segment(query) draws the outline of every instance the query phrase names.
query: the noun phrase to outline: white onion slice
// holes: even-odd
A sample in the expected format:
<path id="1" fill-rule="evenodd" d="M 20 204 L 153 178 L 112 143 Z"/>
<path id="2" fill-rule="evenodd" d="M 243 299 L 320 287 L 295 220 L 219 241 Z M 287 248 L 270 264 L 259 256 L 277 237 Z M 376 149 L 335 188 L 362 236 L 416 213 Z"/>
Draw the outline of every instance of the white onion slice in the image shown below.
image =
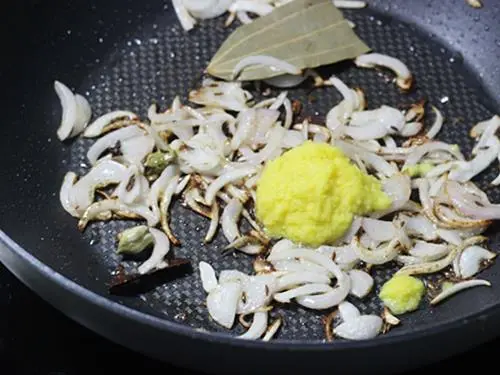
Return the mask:
<path id="1" fill-rule="evenodd" d="M 184 4 L 183 0 L 172 0 L 172 3 L 177 16 L 181 24 L 181 25 L 185 31 L 188 31 L 194 28 L 195 23 L 196 25 L 196 20 L 190 15 L 184 5 Z"/>
<path id="2" fill-rule="evenodd" d="M 284 74 L 276 76 L 263 80 L 267 84 L 279 88 L 289 88 L 297 86 L 304 82 L 308 77 L 307 75 L 287 74 Z"/>
<path id="3" fill-rule="evenodd" d="M 500 218 L 500 205 L 492 204 L 483 204 L 479 198 L 475 198 L 472 194 L 466 194 L 457 181 L 447 181 L 446 186 L 446 190 L 453 206 L 464 215 L 473 219 L 480 220 L 491 220 Z M 477 205 L 478 201 L 481 205 Z"/>
<path id="4" fill-rule="evenodd" d="M 127 139 L 140 136 L 144 134 L 143 130 L 136 126 L 131 126 L 116 130 L 106 135 L 99 139 L 88 149 L 87 156 L 88 159 L 92 165 L 95 165 L 98 159 L 105 150 L 116 145 L 117 142 L 121 142 Z"/>
<path id="5" fill-rule="evenodd" d="M 268 311 L 261 311 L 254 313 L 252 323 L 248 330 L 243 334 L 237 337 L 243 339 L 257 339 L 261 337 L 266 331 L 268 322 Z"/>
<path id="6" fill-rule="evenodd" d="M 350 294 L 351 294 L 358 298 L 364 298 L 369 294 L 373 287 L 374 281 L 371 275 L 366 272 L 361 270 L 354 269 L 350 271 L 349 270 L 348 274 L 351 280 L 351 285 Z"/>
<path id="7" fill-rule="evenodd" d="M 431 300 L 430 304 L 435 305 L 442 301 L 459 292 L 466 289 L 474 287 L 482 286 L 486 286 L 490 287 L 491 283 L 486 280 L 469 280 L 465 281 L 459 282 L 447 288 Z"/>
<path id="8" fill-rule="evenodd" d="M 438 134 L 442 127 L 444 120 L 442 113 L 434 106 L 432 106 L 432 109 L 435 115 L 435 119 L 432 125 L 426 134 L 427 139 L 432 139 Z"/>
<path id="9" fill-rule="evenodd" d="M 278 317 L 268 328 L 262 340 L 266 342 L 271 340 L 277 332 L 280 327 L 282 324 L 283 319 L 280 317 Z"/>
<path id="10" fill-rule="evenodd" d="M 73 137 L 83 132 L 91 118 L 92 112 L 90 105 L 86 98 L 79 94 L 75 94 L 75 98 L 77 106 L 77 115 L 70 137 Z"/>
<path id="11" fill-rule="evenodd" d="M 249 166 L 251 167 L 243 167 L 232 170 L 221 175 L 209 184 L 206 190 L 205 196 L 205 200 L 208 205 L 212 204 L 218 191 L 228 184 L 242 179 L 243 178 L 248 177 L 258 172 L 255 167 Z"/>
<path id="12" fill-rule="evenodd" d="M 226 282 L 220 284 L 207 295 L 207 306 L 209 314 L 216 322 L 224 327 L 229 329 L 233 326 L 237 308 L 242 292 L 242 288 L 240 284 L 236 282 Z"/>
<path id="13" fill-rule="evenodd" d="M 112 160 L 106 159 L 99 162 L 85 175 L 80 178 L 73 186 L 71 190 L 71 204 L 80 216 L 93 202 L 95 189 L 100 187 L 104 187 L 110 184 L 120 183 L 127 175 L 127 169 L 124 165 Z"/>
<path id="14" fill-rule="evenodd" d="M 249 56 L 245 57 L 239 61 L 233 69 L 232 74 L 233 79 L 237 77 L 244 69 L 250 66 L 261 65 L 269 67 L 272 71 L 285 73 L 297 75 L 301 75 L 302 73 L 301 69 L 283 60 L 276 58 L 272 56 L 262 55 L 257 55 L 253 56 Z"/>
<path id="15" fill-rule="evenodd" d="M 408 168 L 408 167 L 416 165 L 426 154 L 437 151 L 444 151 L 453 155 L 456 159 L 460 160 L 464 160 L 463 156 L 459 149 L 450 144 L 439 141 L 432 141 L 424 144 L 420 146 L 415 147 L 412 152 L 408 155 L 407 159 L 402 169 L 403 170 Z"/>
<path id="16" fill-rule="evenodd" d="M 478 246 L 471 246 L 465 249 L 464 249 L 459 258 L 458 264 L 459 270 L 459 276 L 463 278 L 469 278 L 477 274 L 481 269 L 482 262 L 494 259 L 496 256 L 496 254 L 482 247 Z"/>
<path id="17" fill-rule="evenodd" d="M 377 336 L 382 329 L 383 321 L 379 316 L 373 315 L 363 315 L 355 319 L 345 321 L 333 329 L 334 334 L 345 339 L 354 340 L 364 340 L 371 339 Z"/>
<path id="18" fill-rule="evenodd" d="M 367 233 L 369 237 L 377 241 L 383 242 L 391 240 L 395 235 L 396 231 L 394 226 L 392 222 L 374 219 L 368 218 L 363 218 L 362 225 L 363 230 Z"/>
<path id="19" fill-rule="evenodd" d="M 151 209 L 153 213 L 159 216 L 159 205 L 158 203 L 166 188 L 172 180 L 178 173 L 178 167 L 175 165 L 168 165 L 162 172 L 159 177 L 155 180 L 151 186 L 147 199 L 147 204 Z"/>
<path id="20" fill-rule="evenodd" d="M 139 118 L 135 113 L 128 111 L 120 110 L 109 112 L 99 117 L 86 127 L 85 131 L 83 133 L 83 137 L 95 137 L 100 136 L 102 132 L 105 127 L 119 121 L 127 120 L 131 122 L 138 120 Z"/>
<path id="21" fill-rule="evenodd" d="M 311 272 L 322 275 L 329 276 L 329 271 L 322 267 L 314 263 L 292 259 L 281 259 L 283 260 L 273 261 L 272 264 L 276 270 L 276 271 L 281 272 L 289 272 L 293 273 L 298 272 Z"/>
<path id="22" fill-rule="evenodd" d="M 227 11 L 233 0 L 183 0 L 184 5 L 191 15 L 199 19 L 206 19 L 215 18 L 221 15 Z"/>
<path id="23" fill-rule="evenodd" d="M 204 290 L 208 293 L 209 293 L 217 287 L 218 283 L 216 276 L 215 271 L 211 265 L 203 261 L 202 261 L 200 262 L 199 263 L 199 268 L 200 276 Z"/>
<path id="24" fill-rule="evenodd" d="M 466 162 L 464 161 L 458 162 L 455 168 L 451 170 L 448 176 L 450 180 L 456 180 L 454 181 L 464 182 L 469 180 L 483 171 L 496 159 L 500 152 L 500 142 L 496 136 L 494 136 L 485 140 L 484 149 L 478 149 L 476 156 L 471 160 Z"/>
<path id="25" fill-rule="evenodd" d="M 422 215 L 408 217 L 404 216 L 404 219 L 406 223 L 405 228 L 408 234 L 412 236 L 420 237 L 426 241 L 431 241 L 437 239 L 437 235 L 435 226 L 429 219 Z"/>
<path id="26" fill-rule="evenodd" d="M 83 230 L 89 221 L 97 217 L 102 213 L 114 211 L 137 215 L 143 217 L 147 222 L 148 226 L 153 227 L 159 222 L 159 218 L 152 213 L 146 206 L 137 204 L 127 205 L 115 199 L 106 199 L 91 204 L 85 211 L 78 224 L 78 229 Z"/>
<path id="27" fill-rule="evenodd" d="M 409 122 L 404 125 L 399 134 L 404 137 L 410 137 L 415 136 L 421 131 L 423 127 L 423 123 L 419 122 Z"/>
<path id="28" fill-rule="evenodd" d="M 440 259 L 447 255 L 450 250 L 448 246 L 441 244 L 430 243 L 422 241 L 415 241 L 414 247 L 410 249 L 409 254 L 416 257 L 426 258 L 427 261 L 431 261 Z"/>
<path id="29" fill-rule="evenodd" d="M 482 122 L 484 127 L 478 141 L 477 142 L 471 152 L 475 156 L 481 149 L 489 146 L 489 140 L 494 137 L 497 131 L 500 127 L 500 116 L 496 115 L 490 119 Z"/>
<path id="30" fill-rule="evenodd" d="M 368 68 L 372 68 L 376 66 L 381 66 L 387 68 L 391 70 L 395 73 L 397 77 L 396 82 L 399 87 L 404 90 L 409 90 L 411 87 L 413 82 L 413 78 L 411 73 L 407 66 L 400 60 L 389 56 L 377 53 L 370 53 L 359 56 L 354 60 L 355 64 L 359 67 Z"/>
<path id="31" fill-rule="evenodd" d="M 403 207 L 409 202 L 412 189 L 410 176 L 401 173 L 393 174 L 390 178 L 382 181 L 382 190 L 388 195 L 391 200 L 391 204 L 389 208 L 385 210 L 372 213 L 370 216 L 373 218 L 379 218 L 384 216 L 388 214 L 399 210 Z"/>
<path id="32" fill-rule="evenodd" d="M 328 285 L 330 282 L 330 278 L 324 274 L 305 271 L 300 272 L 294 272 L 281 276 L 278 280 L 277 291 L 281 291 L 304 284 L 313 283 L 323 283 Z"/>
<path id="33" fill-rule="evenodd" d="M 224 236 L 230 244 L 240 235 L 238 227 L 238 221 L 242 211 L 243 206 L 239 200 L 233 197 L 229 202 L 224 208 L 221 218 L 221 224 Z"/>
<path id="34" fill-rule="evenodd" d="M 276 289 L 276 276 L 272 274 L 262 274 L 248 277 L 241 281 L 242 287 L 242 293 L 244 293 L 245 299 L 239 301 L 237 311 L 238 314 L 246 314 L 255 312 L 264 307 L 270 302 Z"/>
<path id="35" fill-rule="evenodd" d="M 77 178 L 77 175 L 73 172 L 67 172 L 64 177 L 62 185 L 60 191 L 59 196 L 62 207 L 70 214 L 74 217 L 79 217 L 80 215 L 73 205 L 71 197 L 72 193 L 72 189 Z"/>
<path id="36" fill-rule="evenodd" d="M 338 8 L 357 9 L 363 8 L 367 6 L 366 2 L 365 1 L 353 0 L 333 0 L 334 5 Z"/>
<path id="37" fill-rule="evenodd" d="M 293 289 L 288 290 L 285 292 L 278 293 L 274 295 L 274 299 L 279 302 L 284 303 L 290 303 L 291 300 L 298 297 L 317 294 L 318 293 L 322 293 L 331 292 L 333 288 L 326 284 L 311 283 L 301 286 L 297 287 Z"/>
<path id="38" fill-rule="evenodd" d="M 447 255 L 443 258 L 436 261 L 413 265 L 406 266 L 397 271 L 395 275 L 406 275 L 429 274 L 438 272 L 450 265 L 458 254 L 465 248 L 476 244 L 484 241 L 485 238 L 480 236 L 474 236 L 476 237 L 471 237 L 463 241 L 460 245 L 453 247 Z"/>
<path id="39" fill-rule="evenodd" d="M 356 306 L 349 302 L 345 301 L 338 305 L 338 312 L 340 316 L 340 318 L 344 321 L 354 320 L 360 317 L 361 315 L 359 310 Z"/>
<path id="40" fill-rule="evenodd" d="M 206 80 L 203 87 L 200 88 L 189 93 L 189 100 L 197 104 L 208 106 L 213 106 L 234 111 L 241 111 L 247 109 L 248 107 L 246 103 L 252 97 L 250 93 L 242 89 L 240 84 L 236 82 L 224 82 L 220 81 Z"/>
<path id="41" fill-rule="evenodd" d="M 147 260 L 138 267 L 139 274 L 143 275 L 155 270 L 160 263 L 163 262 L 164 258 L 170 250 L 170 243 L 168 238 L 165 233 L 157 229 L 153 228 L 149 228 L 149 232 L 150 232 L 154 239 L 154 247 L 150 256 Z"/>
<path id="42" fill-rule="evenodd" d="M 58 81 L 54 81 L 54 87 L 55 91 L 60 101 L 62 109 L 62 117 L 60 125 L 57 131 L 58 138 L 62 141 L 70 137 L 71 134 L 77 120 L 77 115 L 78 107 L 77 102 L 75 96 L 71 90 L 65 85 Z"/>
<path id="43" fill-rule="evenodd" d="M 370 250 L 361 245 L 358 237 L 355 237 L 352 242 L 351 245 L 356 252 L 358 257 L 363 261 L 369 264 L 374 264 L 378 265 L 387 263 L 395 259 L 399 252 L 397 245 L 399 244 L 399 238 L 393 238 L 389 243 L 382 247 L 372 250 Z"/>
<path id="44" fill-rule="evenodd" d="M 343 141 L 339 140 L 335 140 L 333 144 L 341 149 L 351 160 L 355 159 L 356 155 L 368 166 L 370 166 L 383 176 L 390 177 L 396 173 L 398 173 L 398 168 L 392 164 L 390 164 L 383 158 L 356 145 Z"/>

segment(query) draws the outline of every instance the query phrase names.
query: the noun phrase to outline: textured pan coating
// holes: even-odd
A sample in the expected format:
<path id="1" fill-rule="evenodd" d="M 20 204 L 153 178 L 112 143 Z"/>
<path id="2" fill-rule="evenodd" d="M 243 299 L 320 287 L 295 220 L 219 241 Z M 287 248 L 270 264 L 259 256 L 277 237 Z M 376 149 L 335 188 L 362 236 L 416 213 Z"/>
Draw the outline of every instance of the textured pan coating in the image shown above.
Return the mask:
<path id="1" fill-rule="evenodd" d="M 2 216 L 1 227 L 47 263 L 84 285 L 102 294 L 106 293 L 105 285 L 119 260 L 114 254 L 116 232 L 134 223 L 99 223 L 90 225 L 83 237 L 77 232 L 76 223 L 59 205 L 57 194 L 63 175 L 68 169 L 81 173 L 87 170 L 85 154 L 90 142 L 80 140 L 61 145 L 55 136 L 60 114 L 59 104 L 52 90 L 52 79 L 58 79 L 87 95 L 95 116 L 113 109 L 130 109 L 143 115 L 153 100 L 164 109 L 176 94 L 184 95 L 199 82 L 197 78 L 230 30 L 222 28 L 223 18 L 204 22 L 188 34 L 182 30 L 171 10 L 155 14 L 150 8 L 129 14 L 130 24 L 125 35 L 115 28 L 104 25 L 96 31 L 92 41 L 82 35 L 83 25 L 78 24 L 73 28 L 54 30 L 53 49 L 67 48 L 60 60 L 48 63 L 41 77 L 35 81 L 32 96 L 14 91 L 13 98 L 25 98 L 24 107 L 15 121 L 26 124 L 15 139 L 26 149 L 21 157 L 21 167 L 7 167 L 7 183 L 2 189 L 20 194 L 29 210 L 16 213 L 16 221 Z M 471 125 L 492 115 L 470 88 L 470 82 L 461 65 L 460 58 L 401 23 L 382 18 L 368 10 L 345 13 L 357 26 L 356 31 L 374 50 L 396 56 L 407 62 L 416 79 L 416 91 L 410 94 L 401 94 L 393 83 L 387 83 L 388 74 L 354 68 L 348 62 L 320 70 L 324 76 L 335 73 L 352 87 L 365 89 L 370 109 L 385 103 L 396 106 L 414 102 L 424 97 L 441 109 L 448 120 L 438 138 L 461 144 L 466 155 L 471 149 L 467 133 Z M 211 322 L 204 306 L 205 295 L 196 271 L 142 295 L 141 300 L 127 297 L 113 297 L 124 303 L 172 320 L 178 320 L 195 328 L 225 331 Z M 176 255 L 191 259 L 195 267 L 200 259 L 207 261 L 218 270 L 235 268 L 250 272 L 251 258 L 241 254 L 221 257 L 220 251 L 225 244 L 220 235 L 209 247 L 201 243 L 209 223 L 176 204 L 172 213 L 172 228 L 184 245 L 175 250 Z M 491 304 L 500 293 L 495 287 L 500 281 L 496 266 L 483 274 L 495 284 L 492 290 L 473 290 L 439 307 L 432 314 L 424 311 L 409 316 L 397 330 L 401 333 L 451 319 L 459 313 L 467 313 L 474 306 Z M 283 314 L 286 323 L 278 338 L 306 341 L 323 339 L 321 319 L 327 312 L 312 312 L 292 307 L 273 311 Z M 309 93 L 307 89 L 290 91 L 290 97 L 302 100 L 307 114 L 321 118 L 341 97 L 332 87 Z M 358 304 L 364 312 L 378 312 L 381 308 L 376 298 L 369 298 Z M 374 273 L 377 286 L 393 271 L 384 267 Z M 496 167 L 481 176 L 481 181 L 491 181 L 497 173 Z M 14 213 L 19 202 L 10 199 L 2 205 Z M 33 229 L 26 235 L 19 230 L 19 222 Z M 492 200 L 499 201 L 498 189 L 489 189 Z M 497 252 L 496 241 L 491 247 Z"/>

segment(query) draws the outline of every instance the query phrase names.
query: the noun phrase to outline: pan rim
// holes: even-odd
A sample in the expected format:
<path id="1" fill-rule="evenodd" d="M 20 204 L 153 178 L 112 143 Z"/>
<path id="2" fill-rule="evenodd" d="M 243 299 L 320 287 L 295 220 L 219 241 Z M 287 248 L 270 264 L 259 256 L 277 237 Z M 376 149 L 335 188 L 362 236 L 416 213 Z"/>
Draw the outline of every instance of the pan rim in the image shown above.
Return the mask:
<path id="1" fill-rule="evenodd" d="M 210 343 L 214 343 L 258 349 L 273 350 L 331 352 L 371 348 L 375 346 L 387 346 L 423 338 L 428 338 L 449 332 L 461 326 L 473 324 L 479 321 L 488 319 L 500 312 L 500 302 L 480 311 L 440 325 L 415 330 L 410 333 L 395 333 L 390 336 L 381 335 L 373 339 L 356 341 L 310 342 L 286 339 L 267 342 L 259 340 L 242 340 L 235 336 L 218 332 L 198 331 L 184 324 L 160 318 L 114 301 L 96 293 L 70 279 L 42 262 L 7 235 L 4 231 L 0 228 L 0 249 L 4 247 L 25 262 L 36 269 L 43 277 L 60 286 L 68 292 L 94 305 L 133 322 L 147 325 L 155 329 L 176 334 Z M 74 320 L 63 311 L 58 309 L 65 315 Z M 27 285 L 33 291 L 38 294 L 36 290 Z"/>

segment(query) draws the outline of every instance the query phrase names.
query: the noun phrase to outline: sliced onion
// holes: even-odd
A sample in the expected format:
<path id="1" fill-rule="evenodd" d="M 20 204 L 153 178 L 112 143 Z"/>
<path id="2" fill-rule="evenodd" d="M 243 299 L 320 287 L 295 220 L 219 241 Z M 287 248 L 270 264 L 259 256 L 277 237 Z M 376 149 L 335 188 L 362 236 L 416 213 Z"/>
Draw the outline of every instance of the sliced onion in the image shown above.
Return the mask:
<path id="1" fill-rule="evenodd" d="M 482 124 L 484 127 L 478 141 L 477 142 L 471 152 L 475 155 L 482 149 L 490 146 L 489 142 L 491 138 L 494 138 L 497 131 L 500 127 L 500 116 L 496 115 L 486 121 L 483 121 Z"/>
<path id="2" fill-rule="evenodd" d="M 354 60 L 355 64 L 359 67 L 368 68 L 372 68 L 376 66 L 381 66 L 389 69 L 393 71 L 397 76 L 396 82 L 399 87 L 404 90 L 409 90 L 411 87 L 413 82 L 413 78 L 411 73 L 407 66 L 403 62 L 398 59 L 385 55 L 377 53 L 372 53 L 359 56 Z"/>
<path id="3" fill-rule="evenodd" d="M 382 318 L 378 316 L 374 315 L 363 315 L 355 319 L 345 321 L 336 327 L 334 329 L 334 334 L 345 339 L 354 340 L 364 340 L 371 339 L 377 336 L 380 332 L 382 328 L 383 322 Z"/>
<path id="4" fill-rule="evenodd" d="M 211 218 L 209 228 L 205 237 L 204 240 L 205 243 L 208 243 L 212 241 L 216 233 L 219 223 L 219 205 L 217 201 L 216 201 L 212 204 L 211 209 Z"/>
<path id="5" fill-rule="evenodd" d="M 188 31 L 194 28 L 195 23 L 196 25 L 196 20 L 190 15 L 184 5 L 184 1 L 182 0 L 172 0 L 172 3 L 177 16 L 181 24 L 181 25 L 185 31 Z"/>
<path id="6" fill-rule="evenodd" d="M 268 322 L 268 311 L 261 311 L 254 313 L 252 323 L 248 330 L 243 334 L 237 337 L 243 339 L 257 339 L 261 337 L 266 331 Z"/>
<path id="7" fill-rule="evenodd" d="M 221 224 L 224 236 L 230 244 L 240 235 L 238 227 L 238 221 L 242 211 L 243 207 L 241 203 L 238 199 L 234 198 L 224 207 L 221 219 Z"/>
<path id="8" fill-rule="evenodd" d="M 455 168 L 451 170 L 448 176 L 450 180 L 456 180 L 454 181 L 464 182 L 469 180 L 483 171 L 496 159 L 500 152 L 500 142 L 497 137 L 493 136 L 485 140 L 485 149 L 479 149 L 475 157 L 471 160 L 466 162 L 464 161 L 458 162 Z"/>
<path id="9" fill-rule="evenodd" d="M 400 135 L 404 137 L 410 137 L 415 136 L 421 131 L 423 127 L 423 123 L 419 122 L 409 122 L 404 125 L 400 132 Z"/>
<path id="10" fill-rule="evenodd" d="M 203 87 L 197 90 L 191 91 L 189 94 L 189 100 L 197 104 L 209 106 L 214 106 L 233 111 L 241 111 L 247 109 L 248 107 L 246 103 L 252 97 L 250 93 L 242 89 L 240 84 L 236 82 L 224 82 L 220 81 L 206 80 Z"/>
<path id="11" fill-rule="evenodd" d="M 257 173 L 257 168 L 249 166 L 251 167 L 244 167 L 235 169 L 225 173 L 216 178 L 213 182 L 210 183 L 206 191 L 205 196 L 205 200 L 208 205 L 212 204 L 218 191 L 228 184 L 242 179 L 243 178 L 248 177 L 256 173 Z"/>
<path id="12" fill-rule="evenodd" d="M 406 224 L 405 228 L 408 234 L 412 236 L 420 237 L 426 241 L 431 241 L 437 239 L 437 235 L 435 226 L 429 219 L 422 215 L 416 215 L 418 216 L 404 217 Z"/>
<path id="13" fill-rule="evenodd" d="M 333 2 L 336 7 L 338 8 L 357 9 L 366 7 L 367 5 L 365 1 L 353 0 L 334 0 Z"/>
<path id="14" fill-rule="evenodd" d="M 152 185 L 147 198 L 147 202 L 153 213 L 157 214 L 159 217 L 159 212 L 160 212 L 158 203 L 160 199 L 166 188 L 171 181 L 178 173 L 178 167 L 174 165 L 168 165 L 162 172 Z"/>
<path id="15" fill-rule="evenodd" d="M 409 254 L 416 257 L 425 258 L 430 261 L 436 260 L 442 258 L 448 254 L 450 250 L 448 246 L 441 244 L 430 243 L 422 241 L 415 241 L 414 248 L 410 249 Z"/>
<path id="16" fill-rule="evenodd" d="M 300 272 L 294 272 L 281 276 L 278 280 L 277 291 L 281 291 L 304 284 L 313 283 L 323 283 L 329 285 L 330 281 L 329 277 L 324 274 L 305 271 Z"/>
<path id="17" fill-rule="evenodd" d="M 120 110 L 109 112 L 99 117 L 86 127 L 85 131 L 83 133 L 83 137 L 95 137 L 100 136 L 105 128 L 117 122 L 128 121 L 132 123 L 140 118 L 135 113 L 128 111 Z"/>
<path id="18" fill-rule="evenodd" d="M 349 302 L 345 301 L 338 305 L 338 312 L 340 316 L 340 318 L 344 321 L 354 320 L 360 317 L 361 315 L 359 310 L 356 306 Z"/>
<path id="19" fill-rule="evenodd" d="M 233 0 L 183 0 L 184 5 L 191 15 L 199 19 L 206 19 L 215 18 L 221 15 L 226 12 L 229 8 Z"/>
<path id="20" fill-rule="evenodd" d="M 486 280 L 470 280 L 466 281 L 459 282 L 449 287 L 444 290 L 431 300 L 430 304 L 435 305 L 442 301 L 459 292 L 466 289 L 479 286 L 491 286 L 490 282 Z"/>
<path id="21" fill-rule="evenodd" d="M 473 219 L 480 220 L 491 220 L 500 218 L 500 205 L 490 204 L 485 205 L 482 203 L 478 205 L 479 198 L 474 198 L 473 194 L 466 194 L 457 181 L 447 181 L 446 186 L 446 190 L 453 206 L 464 215 Z M 487 222 L 483 223 L 487 225 Z"/>
<path id="22" fill-rule="evenodd" d="M 348 274 L 351 280 L 351 285 L 350 294 L 351 294 L 358 298 L 364 298 L 369 294 L 373 287 L 374 281 L 371 275 L 364 271 L 355 269 L 348 272 Z"/>
<path id="23" fill-rule="evenodd" d="M 115 184 L 119 183 L 127 177 L 127 168 L 123 165 L 113 160 L 105 159 L 96 164 L 88 173 L 80 178 L 72 187 L 70 195 L 71 205 L 79 215 L 82 215 L 85 211 L 92 203 L 94 199 L 94 193 L 97 188 L 104 187 L 111 184 Z"/>
<path id="24" fill-rule="evenodd" d="M 232 74 L 233 79 L 237 77 L 244 69 L 250 66 L 261 65 L 269 67 L 273 72 L 278 72 L 291 74 L 298 75 L 302 75 L 302 70 L 291 64 L 281 59 L 276 58 L 272 56 L 262 55 L 256 55 L 254 56 L 248 56 L 243 58 L 237 63 L 233 69 Z"/>
<path id="25" fill-rule="evenodd" d="M 159 264 L 163 262 L 164 258 L 170 250 L 170 243 L 167 236 L 161 231 L 157 229 L 153 228 L 149 228 L 149 232 L 150 232 L 154 239 L 154 247 L 150 256 L 147 260 L 138 267 L 139 274 L 143 275 L 148 273 L 156 269 Z"/>
<path id="26" fill-rule="evenodd" d="M 199 268 L 200 276 L 204 290 L 208 293 L 209 293 L 217 287 L 218 283 L 216 276 L 215 271 L 211 265 L 203 261 L 202 260 L 199 264 Z"/>
<path id="27" fill-rule="evenodd" d="M 262 337 L 262 341 L 270 341 L 274 336 L 275 335 L 282 324 L 283 319 L 280 317 L 278 317 L 268 328 L 263 338 Z"/>
<path id="28" fill-rule="evenodd" d="M 72 130 L 70 137 L 74 137 L 84 131 L 90 120 L 92 112 L 90 105 L 86 98 L 76 93 L 75 98 L 77 106 L 77 117 Z"/>
<path id="29" fill-rule="evenodd" d="M 323 275 L 327 276 L 329 275 L 329 271 L 322 267 L 314 263 L 301 261 L 294 259 L 284 259 L 272 262 L 273 267 L 279 272 L 293 272 L 291 273 L 300 272 L 312 272 Z"/>
<path id="30" fill-rule="evenodd" d="M 391 261 L 395 259 L 399 252 L 397 245 L 399 244 L 399 238 L 394 238 L 386 245 L 382 247 L 378 248 L 374 250 L 370 250 L 361 245 L 358 237 L 354 237 L 351 245 L 356 252 L 358 257 L 363 261 L 369 264 L 384 264 Z"/>
<path id="31" fill-rule="evenodd" d="M 427 139 L 433 139 L 440 131 L 442 127 L 444 120 L 441 111 L 440 111 L 434 106 L 432 106 L 432 109 L 435 115 L 435 119 L 434 122 L 431 127 L 426 134 Z"/>
<path id="32" fill-rule="evenodd" d="M 351 117 L 350 124 L 344 130 L 347 135 L 357 140 L 377 139 L 382 138 L 388 134 L 394 134 L 402 131 L 405 125 L 405 121 L 404 114 L 400 111 L 394 108 L 384 105 L 383 104 L 380 108 L 372 110 L 367 110 L 359 112 L 354 112 Z"/>
<path id="33" fill-rule="evenodd" d="M 464 249 L 459 258 L 458 264 L 459 268 L 459 272 L 458 276 L 465 278 L 469 278 L 477 274 L 481 269 L 482 263 L 485 261 L 489 261 L 495 258 L 496 254 L 482 247 L 478 246 L 471 246 L 465 249 Z"/>
<path id="34" fill-rule="evenodd" d="M 368 218 L 363 218 L 362 225 L 363 230 L 367 233 L 369 237 L 377 241 L 383 242 L 391 240 L 395 235 L 395 228 L 392 222 L 374 219 Z"/>
<path id="35" fill-rule="evenodd" d="M 266 274 L 262 275 L 257 275 L 246 278 L 241 282 L 242 286 L 242 291 L 244 294 L 246 300 L 239 300 L 237 311 L 238 314 L 246 314 L 256 312 L 264 307 L 272 300 L 276 287 L 276 276 L 272 274 Z"/>
<path id="36" fill-rule="evenodd" d="M 242 288 L 239 282 L 226 282 L 220 284 L 208 294 L 207 301 L 207 306 L 210 316 L 219 324 L 229 329 L 233 326 L 237 308 L 242 292 Z"/>
<path id="37" fill-rule="evenodd" d="M 409 154 L 405 163 L 402 170 L 409 168 L 408 167 L 416 165 L 426 154 L 437 151 L 445 151 L 449 153 L 459 160 L 464 160 L 463 156 L 459 149 L 450 144 L 439 141 L 431 141 L 433 142 L 428 142 L 420 146 L 414 148 L 411 154 Z"/>
<path id="38" fill-rule="evenodd" d="M 166 187 L 161 196 L 159 209 L 160 213 L 160 220 L 161 226 L 163 230 L 166 234 L 171 242 L 175 245 L 179 245 L 180 242 L 178 240 L 173 234 L 170 228 L 169 223 L 169 207 L 178 185 L 179 175 L 177 174 L 170 180 Z"/>
<path id="39" fill-rule="evenodd" d="M 397 173 L 382 182 L 382 188 L 386 195 L 388 195 L 391 200 L 391 204 L 389 208 L 385 210 L 372 213 L 370 216 L 374 218 L 379 218 L 384 216 L 388 214 L 399 210 L 407 204 L 410 199 L 412 187 L 411 186 L 411 180 L 409 176 L 401 173 Z"/>
<path id="40" fill-rule="evenodd" d="M 396 272 L 397 275 L 406 275 L 429 274 L 438 272 L 450 265 L 458 254 L 465 248 L 482 242 L 485 240 L 485 237 L 477 236 L 469 238 L 464 241 L 458 246 L 452 248 L 446 257 L 439 260 L 433 262 L 429 262 L 421 264 L 405 266 Z"/>
<path id="41" fill-rule="evenodd" d="M 398 168 L 393 165 L 389 163 L 381 157 L 371 152 L 364 150 L 363 148 L 347 142 L 339 140 L 335 140 L 334 145 L 340 148 L 350 159 L 354 159 L 356 155 L 361 158 L 363 162 L 374 169 L 380 174 L 387 177 L 391 177 L 398 172 Z"/>
<path id="42" fill-rule="evenodd" d="M 293 289 L 288 290 L 285 292 L 278 293 L 274 295 L 274 299 L 279 302 L 284 303 L 290 303 L 292 299 L 297 298 L 303 296 L 314 295 L 314 294 L 330 292 L 334 289 L 327 284 L 321 283 L 320 284 L 316 283 L 312 283 L 297 287 Z"/>
<path id="43" fill-rule="evenodd" d="M 71 198 L 72 196 L 72 189 L 75 182 L 78 176 L 73 172 L 67 172 L 64 177 L 62 185 L 60 191 L 59 196 L 62 207 L 70 214 L 74 217 L 79 217 L 80 215 L 74 206 Z M 93 196 L 93 190 L 92 193 Z"/>
<path id="44" fill-rule="evenodd" d="M 70 137 L 71 134 L 77 120 L 78 111 L 78 107 L 77 102 L 75 96 L 71 90 L 65 85 L 58 81 L 54 81 L 54 87 L 55 91 L 60 101 L 62 109 L 62 117 L 60 125 L 57 131 L 58 138 L 62 141 Z"/>
<path id="45" fill-rule="evenodd" d="M 128 127 L 116 130 L 104 136 L 96 141 L 89 149 L 87 153 L 87 157 L 91 164 L 95 165 L 98 159 L 105 150 L 116 145 L 117 142 L 122 142 L 128 139 L 141 136 L 144 134 L 143 130 L 136 126 Z"/>
<path id="46" fill-rule="evenodd" d="M 140 216 L 147 221 L 148 226 L 153 227 L 159 222 L 159 218 L 152 213 L 146 206 L 137 204 L 129 205 L 122 203 L 115 199 L 105 199 L 91 204 L 84 212 L 78 224 L 78 228 L 82 231 L 90 221 L 96 218 L 101 214 L 109 212 L 122 212 L 129 215 L 131 214 Z"/>

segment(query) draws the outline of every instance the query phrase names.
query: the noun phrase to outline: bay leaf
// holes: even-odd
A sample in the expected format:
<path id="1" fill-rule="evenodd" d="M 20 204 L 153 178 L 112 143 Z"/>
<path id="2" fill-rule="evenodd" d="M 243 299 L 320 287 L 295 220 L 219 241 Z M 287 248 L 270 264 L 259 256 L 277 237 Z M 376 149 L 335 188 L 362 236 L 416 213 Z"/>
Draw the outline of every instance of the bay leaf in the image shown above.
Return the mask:
<path id="1" fill-rule="evenodd" d="M 227 80 L 231 80 L 233 69 L 242 58 L 249 56 L 262 55 L 272 56 L 288 62 L 301 69 L 312 68 L 354 58 L 370 51 L 369 47 L 359 38 L 349 25 L 341 11 L 336 8 L 331 0 L 296 0 L 277 8 L 270 13 L 256 19 L 251 23 L 240 26 L 227 38 L 212 59 L 207 68 L 207 72 L 213 76 Z M 260 65 L 246 67 L 239 76 L 237 80 L 259 80 L 273 77 L 284 73 L 271 67 Z"/>

